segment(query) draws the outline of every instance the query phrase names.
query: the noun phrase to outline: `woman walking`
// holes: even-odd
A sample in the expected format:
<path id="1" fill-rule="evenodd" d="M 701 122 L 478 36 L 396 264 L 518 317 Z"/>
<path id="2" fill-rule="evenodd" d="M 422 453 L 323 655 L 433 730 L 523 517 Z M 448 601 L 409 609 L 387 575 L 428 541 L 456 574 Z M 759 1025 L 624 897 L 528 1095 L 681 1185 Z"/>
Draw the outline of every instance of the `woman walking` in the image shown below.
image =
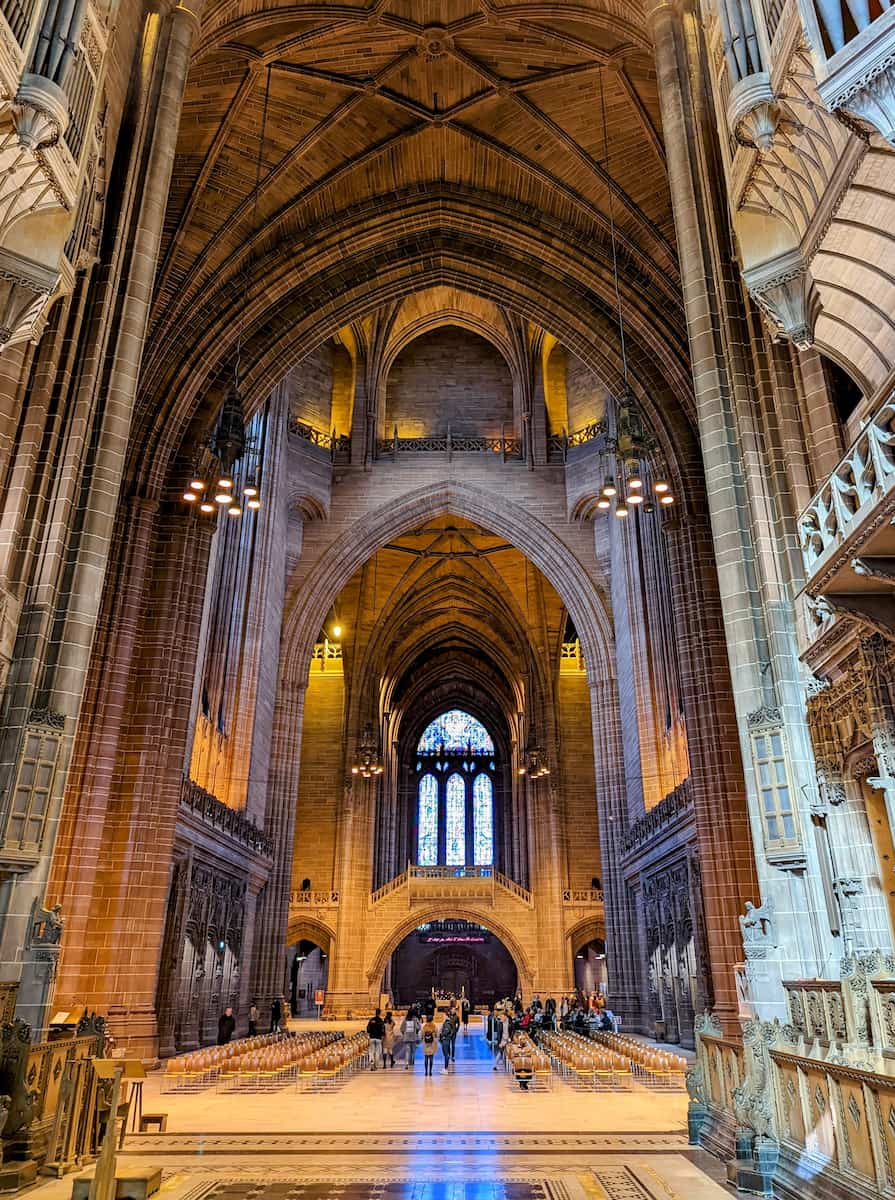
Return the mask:
<path id="1" fill-rule="evenodd" d="M 388 1009 L 384 1021 L 384 1027 L 382 1043 L 383 1055 L 383 1066 L 394 1068 L 395 1064 L 395 1046 L 398 1039 L 398 1028 L 393 1019 L 392 1011 Z"/>
<path id="2" fill-rule="evenodd" d="M 421 1029 L 424 1059 L 424 1076 L 429 1077 L 433 1076 L 433 1060 L 436 1052 L 438 1039 L 438 1032 L 435 1024 L 431 1017 L 427 1018 Z"/>
<path id="3" fill-rule="evenodd" d="M 412 1071 L 415 1064 L 415 1057 L 421 1034 L 421 1023 L 413 1007 L 408 1012 L 401 1025 L 401 1035 L 405 1048 L 406 1061 L 404 1069 Z"/>

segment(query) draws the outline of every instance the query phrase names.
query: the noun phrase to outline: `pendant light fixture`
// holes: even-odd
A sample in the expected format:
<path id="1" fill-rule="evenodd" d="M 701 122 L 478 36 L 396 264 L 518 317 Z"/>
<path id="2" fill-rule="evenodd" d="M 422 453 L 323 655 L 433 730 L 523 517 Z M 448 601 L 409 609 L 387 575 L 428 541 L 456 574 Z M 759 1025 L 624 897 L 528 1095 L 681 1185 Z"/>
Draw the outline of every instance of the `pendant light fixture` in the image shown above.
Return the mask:
<path id="1" fill-rule="evenodd" d="M 233 375 L 227 389 L 214 434 L 202 457 L 211 460 L 209 471 L 194 470 L 182 498 L 188 503 L 197 504 L 203 514 L 210 515 L 222 510 L 235 519 L 243 515 L 243 502 L 249 511 L 257 511 L 261 506 L 256 466 L 250 464 L 242 480 L 237 480 L 236 463 L 244 463 L 248 447 L 241 383 L 242 352 L 251 272 L 248 252 L 245 259 L 237 341 Z M 263 154 L 268 116 L 271 70 L 268 65 L 265 87 L 261 127 L 256 157 L 251 228 L 256 232 Z"/>
<path id="2" fill-rule="evenodd" d="M 604 67 L 599 74 L 600 102 L 603 136 L 603 164 L 609 183 L 607 187 L 614 290 L 623 378 L 621 392 L 606 418 L 614 417 L 614 424 L 608 419 L 602 474 L 603 480 L 597 504 L 598 509 L 605 512 L 612 510 L 616 517 L 623 520 L 634 510 L 652 512 L 656 508 L 652 496 L 663 506 L 674 504 L 674 497 L 665 471 L 654 472 L 650 465 L 650 455 L 656 451 L 656 445 L 645 430 L 629 380 L 623 307 L 621 299 L 612 179 L 609 168 L 609 144 L 605 102 Z"/>
<path id="3" fill-rule="evenodd" d="M 376 777 L 382 774 L 383 768 L 380 758 L 378 743 L 372 722 L 367 722 L 364 727 L 351 770 L 353 775 L 359 775 L 364 778 Z"/>

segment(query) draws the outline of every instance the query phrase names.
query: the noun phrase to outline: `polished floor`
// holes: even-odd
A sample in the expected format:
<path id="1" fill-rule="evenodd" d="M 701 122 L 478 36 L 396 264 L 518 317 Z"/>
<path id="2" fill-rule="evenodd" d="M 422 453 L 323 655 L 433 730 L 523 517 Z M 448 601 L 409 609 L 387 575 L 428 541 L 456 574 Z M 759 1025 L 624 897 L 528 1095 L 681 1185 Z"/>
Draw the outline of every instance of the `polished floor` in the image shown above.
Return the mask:
<path id="1" fill-rule="evenodd" d="M 158 1072 L 145 1081 L 143 1109 L 168 1113 L 167 1133 L 127 1137 L 120 1165 L 163 1167 L 161 1200 L 719 1200 L 730 1193 L 718 1184 L 719 1165 L 688 1147 L 685 1128 L 686 1096 L 680 1092 L 581 1093 L 557 1078 L 549 1092 L 522 1092 L 502 1070 L 495 1072 L 480 1029 L 458 1039 L 455 1071 L 424 1079 L 420 1060 L 413 1075 L 399 1068 L 358 1073 L 335 1091 L 309 1095 L 289 1090 L 265 1094 L 162 1094 Z M 35 1191 L 40 1200 L 69 1200 L 71 1180 L 44 1183 Z"/>

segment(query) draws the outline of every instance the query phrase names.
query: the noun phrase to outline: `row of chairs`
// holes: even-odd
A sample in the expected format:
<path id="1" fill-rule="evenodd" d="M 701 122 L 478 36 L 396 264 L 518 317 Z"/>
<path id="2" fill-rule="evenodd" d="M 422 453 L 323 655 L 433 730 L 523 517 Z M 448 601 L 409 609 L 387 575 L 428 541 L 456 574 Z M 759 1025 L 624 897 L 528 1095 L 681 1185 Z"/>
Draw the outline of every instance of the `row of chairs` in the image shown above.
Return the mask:
<path id="1" fill-rule="evenodd" d="M 626 1035 L 599 1032 L 594 1035 L 594 1039 L 630 1060 L 633 1074 L 648 1085 L 663 1088 L 683 1088 L 685 1074 L 688 1064 L 686 1059 L 669 1051 L 650 1046 Z"/>
<path id="2" fill-rule="evenodd" d="M 199 1091 L 218 1084 L 223 1071 L 227 1076 L 236 1073 L 241 1060 L 251 1055 L 264 1054 L 278 1047 L 283 1047 L 302 1054 L 316 1052 L 343 1037 L 341 1032 L 305 1032 L 297 1033 L 255 1035 L 220 1046 L 212 1046 L 167 1059 L 162 1082 L 162 1092 L 179 1091 Z"/>
<path id="3" fill-rule="evenodd" d="M 558 1071 L 566 1081 L 581 1089 L 628 1090 L 637 1084 L 658 1089 L 680 1089 L 683 1085 L 684 1060 L 671 1056 L 673 1063 L 659 1057 L 667 1052 L 651 1052 L 640 1043 L 632 1042 L 632 1046 L 617 1047 L 570 1032 L 543 1035 L 542 1040 Z M 648 1064 L 639 1053 L 636 1059 L 628 1051 L 634 1047 L 653 1055 Z"/>
<path id="4" fill-rule="evenodd" d="M 505 1062 L 506 1067 L 512 1074 L 514 1081 L 524 1090 L 549 1090 L 552 1086 L 553 1073 L 551 1061 L 548 1055 L 540 1049 L 526 1032 L 518 1031 L 506 1047 Z"/>
<path id="5" fill-rule="evenodd" d="M 350 1074 L 368 1062 L 369 1040 L 366 1034 L 356 1034 L 349 1038 L 341 1038 L 320 1049 L 309 1050 L 299 1046 L 284 1046 L 264 1049 L 244 1057 L 220 1072 L 219 1088 L 225 1091 L 271 1091 L 294 1085 L 298 1090 L 317 1091 L 332 1090 L 347 1079 Z"/>

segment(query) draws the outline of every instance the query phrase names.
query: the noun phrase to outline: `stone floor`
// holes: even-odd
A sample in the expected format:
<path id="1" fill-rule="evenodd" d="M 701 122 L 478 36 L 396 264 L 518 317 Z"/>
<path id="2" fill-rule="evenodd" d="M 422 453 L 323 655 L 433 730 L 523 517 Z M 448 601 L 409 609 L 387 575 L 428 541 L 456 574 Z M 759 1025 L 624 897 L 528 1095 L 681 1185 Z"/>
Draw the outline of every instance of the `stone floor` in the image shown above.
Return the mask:
<path id="1" fill-rule="evenodd" d="M 424 1080 L 420 1061 L 412 1075 L 400 1069 L 358 1073 L 334 1093 L 303 1094 L 288 1090 L 260 1095 L 224 1094 L 162 1095 L 158 1074 L 146 1081 L 143 1110 L 168 1112 L 168 1131 L 164 1134 L 129 1136 L 119 1162 L 163 1167 L 162 1200 L 716 1200 L 730 1193 L 718 1185 L 719 1165 L 687 1146 L 685 1126 L 686 1097 L 680 1093 L 582 1094 L 557 1078 L 551 1092 L 523 1092 L 501 1071 L 494 1073 L 484 1038 L 477 1029 L 458 1041 L 455 1072 Z M 68 1200 L 71 1179 L 41 1184 L 34 1193 L 39 1200 Z"/>

